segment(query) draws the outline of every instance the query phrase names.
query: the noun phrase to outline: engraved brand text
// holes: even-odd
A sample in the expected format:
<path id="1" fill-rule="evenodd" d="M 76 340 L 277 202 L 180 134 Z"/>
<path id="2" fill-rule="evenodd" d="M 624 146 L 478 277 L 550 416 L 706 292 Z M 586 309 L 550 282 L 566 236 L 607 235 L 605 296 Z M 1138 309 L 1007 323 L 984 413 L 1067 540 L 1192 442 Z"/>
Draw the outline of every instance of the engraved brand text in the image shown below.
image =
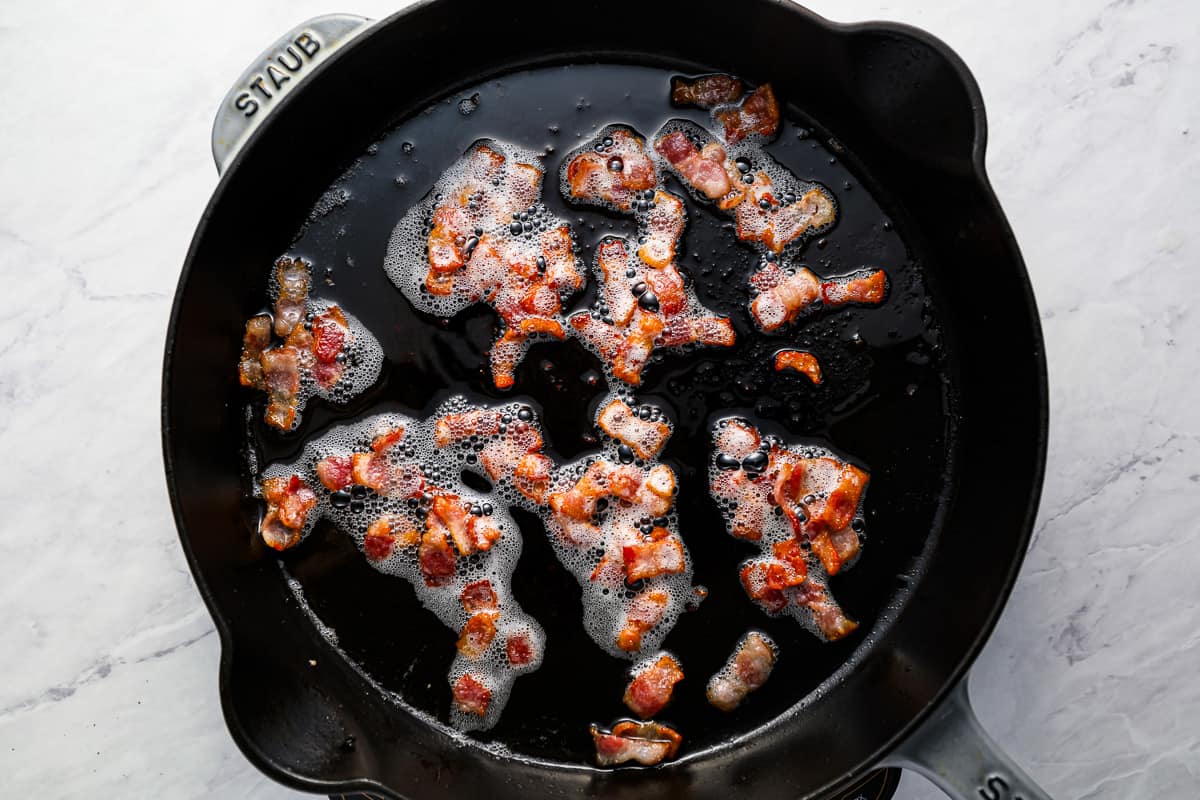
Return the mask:
<path id="1" fill-rule="evenodd" d="M 263 71 L 254 75 L 247 85 L 246 90 L 239 93 L 234 99 L 234 107 L 246 117 L 251 117 L 259 110 L 261 105 L 272 99 L 295 74 L 303 70 L 321 48 L 321 44 L 314 34 L 303 31 L 268 63 Z"/>
<path id="2" fill-rule="evenodd" d="M 993 774 L 987 777 L 983 787 L 979 788 L 978 793 L 983 800 L 1023 800 L 1023 796 L 1011 790 L 1008 782 L 1001 775 Z"/>

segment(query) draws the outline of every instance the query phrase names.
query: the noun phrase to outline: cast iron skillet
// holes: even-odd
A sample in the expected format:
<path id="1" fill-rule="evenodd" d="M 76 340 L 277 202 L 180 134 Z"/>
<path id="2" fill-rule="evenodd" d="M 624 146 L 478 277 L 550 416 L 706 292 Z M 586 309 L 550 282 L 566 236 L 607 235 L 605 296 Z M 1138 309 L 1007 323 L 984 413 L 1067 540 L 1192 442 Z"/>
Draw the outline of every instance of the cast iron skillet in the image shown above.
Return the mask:
<path id="1" fill-rule="evenodd" d="M 846 786 L 880 764 L 915 767 L 957 798 L 1047 797 L 985 736 L 968 707 L 965 675 L 1004 606 L 1028 542 L 1042 482 L 1047 426 L 1045 363 L 1037 312 L 1020 253 L 984 173 L 985 120 L 979 91 L 964 65 L 946 46 L 920 31 L 894 24 L 836 25 L 779 0 L 644 4 L 634 18 L 610 3 L 533 0 L 511 5 L 438 0 L 419 4 L 378 24 L 342 15 L 311 20 L 276 43 L 228 95 L 214 130 L 214 154 L 224 175 L 195 235 L 178 287 L 167 339 L 164 373 L 163 440 L 168 483 L 182 545 L 222 640 L 221 695 L 229 730 L 251 761 L 277 780 L 313 792 L 369 791 L 415 797 L 604 795 L 817 797 Z M 672 63 L 684 72 L 716 69 L 774 84 L 781 97 L 803 98 L 803 111 L 842 142 L 899 205 L 891 210 L 919 248 L 923 268 L 936 288 L 946 355 L 939 369 L 952 402 L 954 436 L 947 440 L 937 511 L 915 579 L 817 690 L 755 733 L 657 768 L 609 771 L 503 756 L 462 744 L 383 700 L 375 686 L 334 653 L 301 610 L 275 561 L 254 544 L 253 520 L 247 517 L 244 478 L 245 398 L 233 379 L 242 323 L 262 302 L 264 265 L 286 250 L 320 194 L 391 124 L 455 89 L 494 75 L 546 62 Z M 901 426 L 887 444 L 900 461 L 919 444 Z M 261 71 L 290 44 L 295 71 Z"/>

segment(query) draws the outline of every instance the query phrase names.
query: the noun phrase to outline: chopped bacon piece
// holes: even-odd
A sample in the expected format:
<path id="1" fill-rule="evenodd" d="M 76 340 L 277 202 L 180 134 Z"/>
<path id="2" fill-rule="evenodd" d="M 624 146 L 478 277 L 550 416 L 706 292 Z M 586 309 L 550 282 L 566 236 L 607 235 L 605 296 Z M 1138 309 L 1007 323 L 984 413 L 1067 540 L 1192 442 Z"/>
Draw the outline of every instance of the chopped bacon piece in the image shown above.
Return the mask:
<path id="1" fill-rule="evenodd" d="M 608 463 L 603 461 L 597 461 L 590 465 L 574 486 L 565 491 L 551 493 L 547 502 L 555 514 L 564 515 L 579 521 L 588 521 L 595 512 L 597 501 L 608 494 Z"/>
<path id="2" fill-rule="evenodd" d="M 568 162 L 565 169 L 566 181 L 573 198 L 611 204 L 622 211 L 630 211 L 637 193 L 655 187 L 657 180 L 652 163 L 645 152 L 643 139 L 626 126 L 612 126 L 604 136 L 613 143 L 599 151 L 592 148 L 581 151 Z"/>
<path id="3" fill-rule="evenodd" d="M 741 97 L 743 90 L 742 82 L 738 78 L 724 74 L 711 74 L 692 79 L 673 77 L 671 83 L 671 102 L 680 106 L 692 105 L 706 110 L 721 105 L 731 104 Z"/>
<path id="4" fill-rule="evenodd" d="M 434 518 L 444 526 L 454 543 L 460 555 L 469 555 L 476 551 L 474 539 L 470 534 L 469 515 L 463 505 L 462 501 L 457 495 L 447 494 L 440 494 L 434 497 L 429 517 Z"/>
<path id="5" fill-rule="evenodd" d="M 753 630 L 743 638 L 738 648 L 721 670 L 710 679 L 706 692 L 709 702 L 722 711 L 731 711 L 739 705 L 749 693 L 763 686 L 772 672 L 777 656 L 773 643 L 766 635 Z"/>
<path id="6" fill-rule="evenodd" d="M 456 558 L 447 540 L 444 527 L 439 524 L 436 528 L 432 528 L 423 535 L 418 553 L 418 563 L 426 586 L 441 586 L 447 584 L 455 574 L 456 566 Z"/>
<path id="7" fill-rule="evenodd" d="M 671 433 L 670 426 L 661 421 L 642 420 L 627 404 L 619 399 L 614 399 L 601 410 L 597 418 L 597 424 L 606 434 L 630 447 L 639 458 L 650 459 L 657 455 L 665 444 Z"/>
<path id="8" fill-rule="evenodd" d="M 680 541 L 663 528 L 654 528 L 655 533 L 661 532 L 667 536 L 656 537 L 651 533 L 652 540 L 626 545 L 622 552 L 627 581 L 632 582 L 665 574 L 676 574 L 684 571 L 686 565 L 683 546 Z"/>
<path id="9" fill-rule="evenodd" d="M 527 453 L 521 457 L 513 474 L 513 482 L 518 491 L 527 498 L 539 504 L 544 502 L 550 483 L 553 462 L 549 457 L 539 453 Z"/>
<path id="10" fill-rule="evenodd" d="M 321 484 L 331 491 L 339 491 L 346 488 L 353 482 L 352 475 L 352 460 L 350 456 L 334 455 L 320 460 L 316 465 L 316 471 Z"/>
<path id="11" fill-rule="evenodd" d="M 437 208 L 434 212 L 432 220 L 433 224 L 427 240 L 429 261 L 432 273 L 438 273 L 452 282 L 452 277 L 444 273 L 452 273 L 462 268 L 466 262 L 464 247 L 473 227 L 465 209 L 445 205 Z"/>
<path id="12" fill-rule="evenodd" d="M 645 766 L 651 766 L 673 757 L 677 752 L 682 740 L 679 734 L 668 726 L 655 722 L 638 723 L 627 721 L 616 724 L 609 734 L 594 726 L 590 727 L 596 750 L 597 763 L 601 766 L 613 766 L 632 761 Z"/>
<path id="13" fill-rule="evenodd" d="M 294 425 L 299 402 L 299 393 L 301 382 L 301 363 L 299 351 L 290 345 L 266 350 L 261 357 L 265 383 L 268 394 L 268 402 L 265 414 L 265 421 L 271 426 L 283 431 L 289 431 Z"/>
<path id="14" fill-rule="evenodd" d="M 308 264 L 304 260 L 282 257 L 276 263 L 276 279 L 278 287 L 278 294 L 275 304 L 275 334 L 284 339 L 304 320 L 311 281 L 311 276 Z"/>
<path id="15" fill-rule="evenodd" d="M 403 439 L 405 432 L 404 426 L 398 426 L 377 436 L 372 440 L 371 449 L 374 453 L 380 454 L 399 442 Z"/>
<path id="16" fill-rule="evenodd" d="M 500 412 L 490 409 L 485 410 L 475 409 L 462 413 L 445 415 L 438 419 L 435 426 L 435 445 L 440 448 L 476 435 L 483 437 L 495 435 L 499 430 L 501 416 Z"/>
<path id="17" fill-rule="evenodd" d="M 635 652 L 641 649 L 642 635 L 651 629 L 661 621 L 665 613 L 670 598 L 665 592 L 655 590 L 642 593 L 633 598 L 628 611 L 625 625 L 619 633 L 616 642 L 618 648 L 626 652 Z"/>
<path id="18" fill-rule="evenodd" d="M 836 211 L 832 197 L 821 188 L 812 188 L 794 202 L 782 206 L 769 176 L 764 172 L 758 172 L 748 191 L 747 202 L 740 203 L 735 210 L 736 234 L 741 241 L 760 242 L 774 253 L 781 253 L 786 246 L 808 232 L 826 227 L 835 220 Z"/>
<path id="19" fill-rule="evenodd" d="M 717 445 L 719 451 L 739 461 L 759 449 L 761 442 L 760 434 L 756 428 L 740 420 L 729 420 L 718 434 Z"/>
<path id="20" fill-rule="evenodd" d="M 491 690 L 470 673 L 466 673 L 457 680 L 453 687 L 453 694 L 455 706 L 463 713 L 474 714 L 481 717 L 485 717 L 492 698 Z"/>
<path id="21" fill-rule="evenodd" d="M 242 352 L 239 364 L 239 378 L 241 385 L 261 390 L 266 388 L 261 356 L 270 344 L 271 334 L 271 318 L 264 313 L 249 319 L 246 324 Z"/>
<path id="22" fill-rule="evenodd" d="M 771 586 L 769 579 L 769 563 L 759 560 L 750 563 L 743 567 L 740 573 L 740 578 L 747 595 L 769 613 L 773 614 L 781 612 L 788 604 L 788 599 L 781 588 Z"/>
<path id="23" fill-rule="evenodd" d="M 327 389 L 337 383 L 344 371 L 344 365 L 336 360 L 351 340 L 349 325 L 344 314 L 337 305 L 331 305 L 326 311 L 314 317 L 312 325 L 312 352 L 315 360 L 314 373 L 321 386 Z"/>
<path id="24" fill-rule="evenodd" d="M 795 598 L 797 603 L 810 609 L 817 627 L 828 640 L 833 641 L 843 638 L 858 627 L 857 623 L 847 618 L 840 607 L 820 584 L 809 581 L 797 591 Z"/>
<path id="25" fill-rule="evenodd" d="M 535 659 L 533 644 L 527 633 L 518 633 L 507 638 L 505 648 L 507 661 L 511 666 L 516 667 L 528 665 Z"/>
<path id="26" fill-rule="evenodd" d="M 778 131 L 780 116 L 778 104 L 769 83 L 763 84 L 751 93 L 737 107 L 715 110 L 713 117 L 723 125 L 725 140 L 732 144 L 755 134 L 768 138 L 773 137 Z"/>
<path id="27" fill-rule="evenodd" d="M 385 494 L 389 482 L 391 471 L 386 457 L 380 454 L 372 453 L 354 453 L 351 457 L 351 476 L 354 483 L 370 488 L 381 494 Z"/>
<path id="28" fill-rule="evenodd" d="M 775 357 L 774 365 L 775 371 L 793 370 L 804 375 L 814 384 L 819 384 L 823 381 L 819 362 L 815 356 L 808 352 L 788 349 L 778 352 Z"/>
<path id="29" fill-rule="evenodd" d="M 273 510 L 269 510 L 260 524 L 260 533 L 265 543 L 270 547 L 278 551 L 282 551 L 295 545 L 300 539 L 301 531 L 284 525 L 279 519 L 277 512 Z"/>
<path id="30" fill-rule="evenodd" d="M 657 269 L 662 269 L 672 263 L 675 259 L 677 243 L 683 232 L 686 215 L 682 201 L 675 195 L 659 190 L 654 195 L 652 207 L 646 217 L 644 225 L 645 241 L 638 249 L 638 255 L 643 262 Z"/>
<path id="31" fill-rule="evenodd" d="M 467 658 L 476 659 L 483 655 L 491 645 L 496 633 L 495 623 L 498 616 L 497 612 L 486 611 L 473 614 L 462 629 L 456 646 L 459 652 Z"/>
<path id="32" fill-rule="evenodd" d="M 498 608 L 498 599 L 489 579 L 482 579 L 466 585 L 459 596 L 465 610 L 470 614 L 478 611 Z"/>
<path id="33" fill-rule="evenodd" d="M 639 718 L 648 719 L 654 716 L 671 701 L 674 685 L 684 678 L 684 673 L 678 661 L 669 655 L 663 654 L 654 662 L 638 672 L 628 685 L 624 694 L 623 701 Z"/>
<path id="34" fill-rule="evenodd" d="M 274 549 L 282 550 L 292 546 L 299 541 L 300 533 L 307 522 L 308 514 L 317 504 L 316 494 L 297 474 L 286 478 L 281 476 L 264 479 L 262 485 L 263 495 L 268 505 L 267 512 L 260 526 L 260 532 L 265 542 Z"/>
<path id="35" fill-rule="evenodd" d="M 711 200 L 717 200 L 733 193 L 740 195 L 744 190 L 732 181 L 728 170 L 726 152 L 718 143 L 712 142 L 699 149 L 683 131 L 673 131 L 660 139 L 654 146 L 682 178 L 696 190 Z"/>
<path id="36" fill-rule="evenodd" d="M 368 559 L 375 561 L 386 559 L 391 555 L 396 539 L 392 532 L 392 520 L 385 517 L 375 521 L 369 526 L 364 539 L 364 551 Z"/>
<path id="37" fill-rule="evenodd" d="M 834 280 L 822 282 L 820 289 L 822 301 L 828 306 L 835 307 L 848 304 L 877 305 L 883 302 L 886 290 L 886 274 L 881 270 L 877 270 L 864 277 Z"/>
<path id="38" fill-rule="evenodd" d="M 673 264 L 667 264 L 660 268 L 648 271 L 644 275 L 645 282 L 658 300 L 662 320 L 665 324 L 663 335 L 664 342 L 669 341 L 672 346 L 677 346 L 694 340 L 689 323 L 690 319 L 682 315 L 688 303 L 688 298 L 682 276 Z M 677 330 L 682 336 L 674 335 Z"/>
<path id="39" fill-rule="evenodd" d="M 819 283 L 815 275 L 806 268 L 800 268 L 795 275 L 785 277 L 774 286 L 761 292 L 751 303 L 751 314 L 762 329 L 768 332 L 776 330 L 793 320 L 810 307 L 819 297 Z M 778 271 L 778 267 L 768 267 L 762 271 Z"/>
<path id="40" fill-rule="evenodd" d="M 469 521 L 468 526 L 471 542 L 476 551 L 487 551 L 499 539 L 502 533 L 498 525 L 489 517 L 472 516 Z"/>

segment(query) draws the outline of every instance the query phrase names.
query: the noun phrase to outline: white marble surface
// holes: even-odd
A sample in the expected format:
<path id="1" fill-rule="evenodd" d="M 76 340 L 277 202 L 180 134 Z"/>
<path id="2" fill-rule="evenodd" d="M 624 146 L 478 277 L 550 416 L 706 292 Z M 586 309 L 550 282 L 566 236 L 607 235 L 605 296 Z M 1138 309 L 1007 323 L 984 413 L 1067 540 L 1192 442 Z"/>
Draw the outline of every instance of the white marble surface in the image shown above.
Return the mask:
<path id="1" fill-rule="evenodd" d="M 0 317 L 0 616 L 5 646 L 0 653 L 0 796 L 278 798 L 295 794 L 270 783 L 243 759 L 225 731 L 216 696 L 217 640 L 179 552 L 161 476 L 158 421 L 161 344 L 178 271 L 195 224 L 217 179 L 207 152 L 211 114 L 228 85 L 255 53 L 294 22 L 329 10 L 384 16 L 395 3 L 367 0 L 339 9 L 322 0 L 168 3 L 8 0 L 0 14 L 0 270 L 7 299 Z M 976 72 L 991 115 L 990 171 L 1026 255 L 1045 324 L 1051 374 L 1052 434 L 1046 489 L 1036 539 L 1010 605 L 974 673 L 974 694 L 983 722 L 1055 796 L 1063 798 L 1192 798 L 1200 796 L 1200 403 L 1200 317 L 1192 307 L 1200 291 L 1200 10 L 1188 0 L 996 0 L 986 3 L 814 0 L 814 10 L 841 20 L 892 18 L 922 26 L 948 41 Z M 939 796 L 923 779 L 906 777 L 900 795 L 907 800 Z"/>

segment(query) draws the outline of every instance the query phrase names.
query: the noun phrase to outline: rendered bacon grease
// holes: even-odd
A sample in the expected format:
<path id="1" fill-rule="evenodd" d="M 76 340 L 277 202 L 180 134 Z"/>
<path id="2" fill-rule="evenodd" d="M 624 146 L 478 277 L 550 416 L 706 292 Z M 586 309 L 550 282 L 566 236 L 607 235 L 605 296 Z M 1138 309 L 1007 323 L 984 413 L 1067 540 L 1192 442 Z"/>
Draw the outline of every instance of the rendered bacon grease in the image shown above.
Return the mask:
<path id="1" fill-rule="evenodd" d="M 566 222 L 552 215 L 539 200 L 544 172 L 537 155 L 502 142 L 481 139 L 442 175 L 431 192 L 402 218 L 392 233 L 384 263 L 388 276 L 418 310 L 448 318 L 480 301 L 491 306 L 499 315 L 504 329 L 489 353 L 494 386 L 505 389 L 514 385 L 513 372 L 522 359 L 531 338 L 563 339 L 566 334 L 562 305 L 585 282 L 576 257 L 572 231 Z"/>
<path id="2" fill-rule="evenodd" d="M 769 615 L 788 613 L 827 640 L 841 639 L 858 626 L 846 616 L 827 590 L 826 580 L 851 564 L 860 552 L 860 509 L 869 474 L 822 448 L 789 446 L 774 438 L 764 436 L 744 419 L 729 418 L 718 421 L 713 430 L 714 451 L 710 469 L 710 489 L 726 520 L 729 534 L 758 545 L 761 555 L 742 564 L 740 575 L 746 593 Z"/>
<path id="3" fill-rule="evenodd" d="M 618 237 L 606 237 L 598 247 L 593 272 L 600 285 L 599 298 L 590 310 L 572 314 L 569 320 L 573 333 L 598 355 L 614 378 L 631 385 L 640 385 L 642 371 L 655 350 L 693 345 L 729 347 L 736 341 L 730 320 L 717 316 L 701 305 L 693 290 L 686 286 L 676 263 L 678 244 L 687 219 L 682 199 L 661 188 L 655 166 L 647 152 L 644 138 L 628 126 L 614 125 L 602 129 L 596 136 L 568 155 L 561 170 L 560 189 L 565 198 L 577 204 L 595 206 L 634 216 L 638 226 L 637 245 Z"/>
<path id="4" fill-rule="evenodd" d="M 777 657 L 778 648 L 770 637 L 759 631 L 751 631 L 744 636 L 726 663 L 709 681 L 706 693 L 709 703 L 724 711 L 732 711 L 752 692 L 764 685 L 773 670 Z"/>
<path id="5" fill-rule="evenodd" d="M 674 508 L 676 482 L 673 470 L 653 460 L 672 431 L 666 420 L 648 410 L 634 415 L 621 398 L 609 396 L 597 412 L 599 427 L 612 438 L 599 453 L 559 466 L 542 452 L 543 440 L 533 409 L 518 403 L 495 407 L 472 405 L 460 397 L 450 401 L 437 411 L 435 443 L 461 467 L 489 477 L 504 500 L 538 513 L 544 521 L 557 559 L 573 574 L 583 590 L 584 627 L 597 644 L 612 655 L 629 659 L 657 648 L 693 596 L 691 561 L 678 530 Z"/>
<path id="6" fill-rule="evenodd" d="M 498 496 L 474 492 L 461 483 L 459 465 L 434 448 L 436 420 L 419 421 L 397 414 L 386 414 L 334 429 L 307 444 L 300 458 L 289 464 L 274 464 L 264 471 L 263 490 L 269 510 L 260 527 L 265 542 L 279 550 L 294 545 L 323 517 L 352 537 L 372 567 L 410 582 L 423 605 L 458 634 L 457 653 L 448 675 L 452 696 L 451 723 L 462 730 L 491 728 L 499 718 L 515 678 L 540 667 L 546 638 L 538 623 L 521 609 L 511 594 L 511 577 L 522 548 L 521 533 Z"/>
<path id="7" fill-rule="evenodd" d="M 334 403 L 344 403 L 376 381 L 382 366 L 383 353 L 374 337 L 352 316 L 335 304 L 310 298 L 311 268 L 306 261 L 284 257 L 276 263 L 271 282 L 275 315 L 259 314 L 247 321 L 238 371 L 241 385 L 267 393 L 264 421 L 270 426 L 285 432 L 295 428 L 308 398 L 315 394 Z"/>

